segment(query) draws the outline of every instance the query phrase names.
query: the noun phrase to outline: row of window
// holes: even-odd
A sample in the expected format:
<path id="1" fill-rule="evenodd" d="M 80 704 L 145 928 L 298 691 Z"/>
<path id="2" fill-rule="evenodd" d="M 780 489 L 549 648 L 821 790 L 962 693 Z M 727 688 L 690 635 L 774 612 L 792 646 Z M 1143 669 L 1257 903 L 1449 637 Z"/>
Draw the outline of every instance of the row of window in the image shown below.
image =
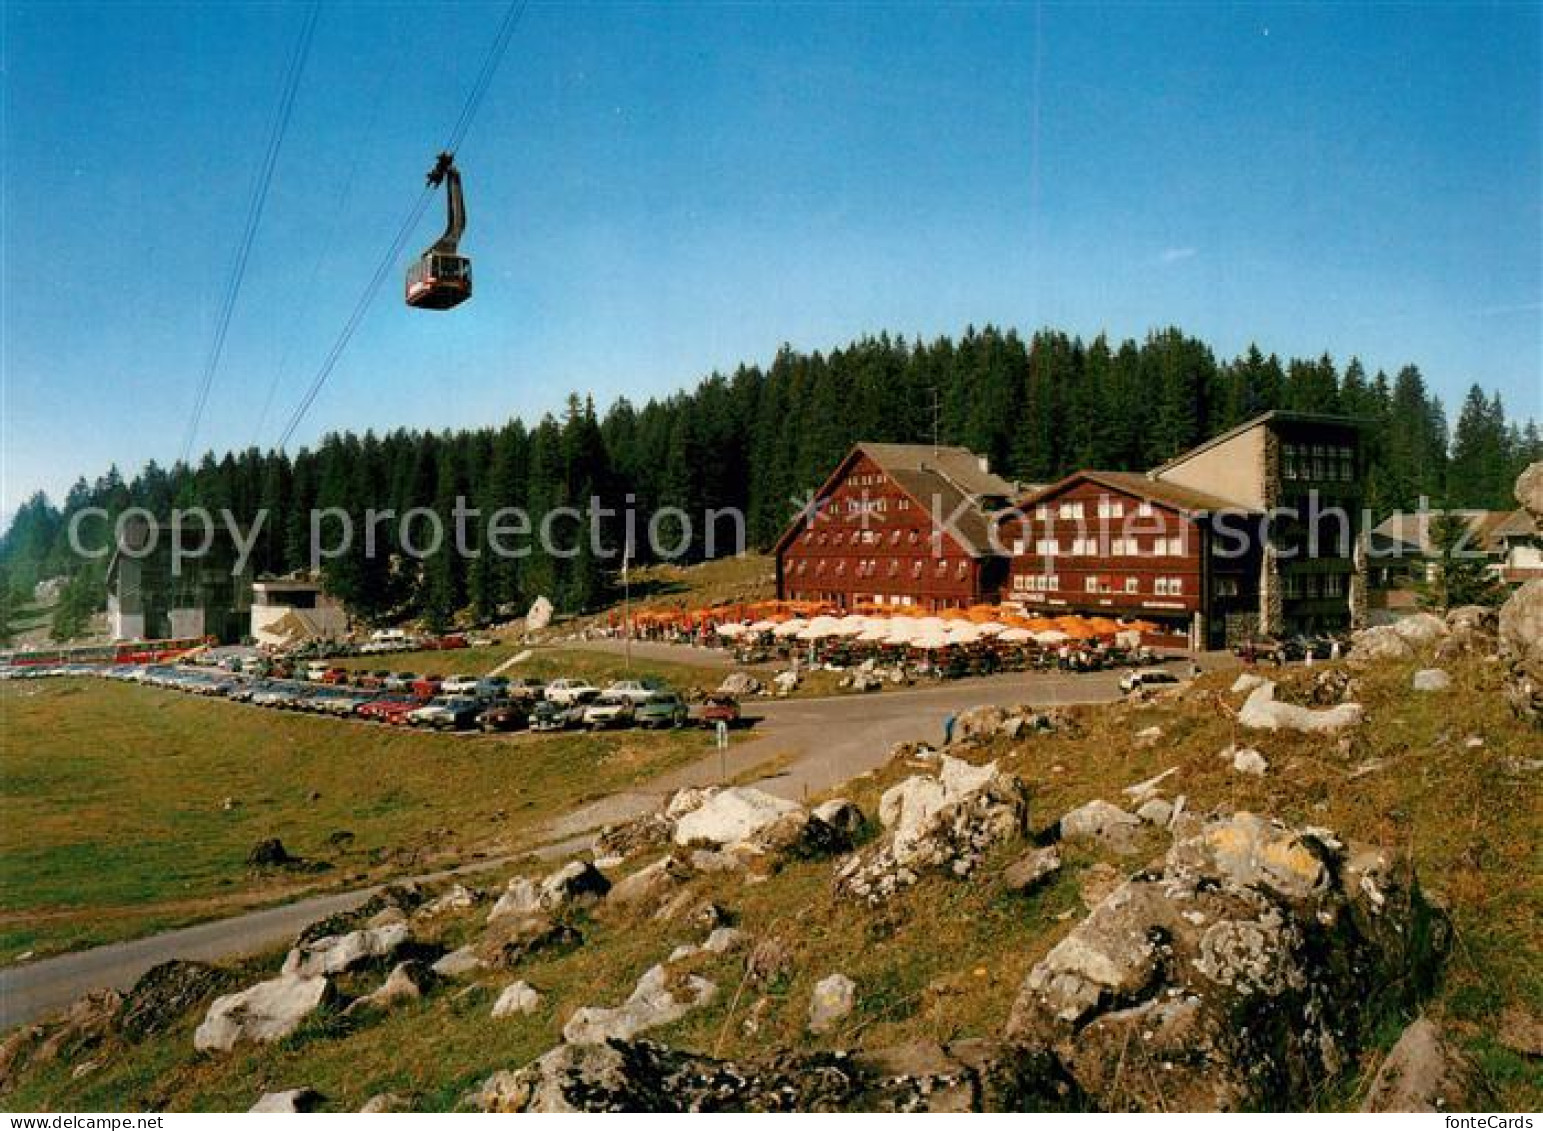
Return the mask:
<path id="1" fill-rule="evenodd" d="M 1288 574 L 1282 576 L 1282 596 L 1287 599 L 1306 599 L 1335 598 L 1345 596 L 1345 576 L 1337 573 L 1315 574 Z"/>
<path id="2" fill-rule="evenodd" d="M 1335 482 L 1351 482 L 1354 478 L 1354 455 L 1351 447 L 1340 445 L 1286 443 L 1282 445 L 1282 477 L 1286 480 L 1305 480 Z"/>
<path id="3" fill-rule="evenodd" d="M 938 557 L 934 562 L 933 575 L 940 578 L 946 577 L 952 567 L 956 577 L 962 579 L 969 575 L 969 559 L 952 560 Z M 835 559 L 833 569 L 827 559 L 815 559 L 813 573 L 817 577 L 826 575 L 827 571 L 834 577 L 846 576 L 849 562 L 845 559 Z M 860 559 L 851 563 L 853 577 L 874 577 L 880 574 L 881 563 L 879 559 Z M 900 558 L 885 559 L 883 575 L 893 578 L 901 576 L 903 562 Z M 922 578 L 926 568 L 926 559 L 917 558 L 910 563 L 909 576 L 913 578 Z M 811 559 L 799 559 L 790 572 L 795 576 L 804 576 L 808 571 Z"/>
<path id="4" fill-rule="evenodd" d="M 1053 592 L 1061 590 L 1059 576 L 1054 574 L 1014 575 L 1011 586 L 1018 592 Z M 1158 577 L 1153 579 L 1152 593 L 1157 596 L 1182 596 L 1184 591 L 1184 579 L 1179 577 Z M 1110 594 L 1116 592 L 1116 579 L 1109 576 L 1090 575 L 1084 578 L 1084 591 L 1091 594 Z M 1137 577 L 1125 577 L 1120 582 L 1119 592 L 1129 595 L 1139 595 L 1141 591 L 1141 579 Z"/>
<path id="5" fill-rule="evenodd" d="M 1145 547 L 1138 538 L 1126 536 L 1109 539 L 1107 556 L 1100 548 L 1100 539 L 1093 537 L 1074 538 L 1064 548 L 1057 538 L 1045 538 L 1035 541 L 1035 553 L 1042 557 L 1076 557 L 1081 556 L 1092 557 L 1113 556 L 1120 557 L 1161 556 L 1180 557 L 1186 555 L 1185 538 L 1181 536 L 1155 538 Z M 1023 556 L 1026 551 L 1026 543 L 1020 540 L 1014 543 L 1014 555 Z"/>
<path id="6" fill-rule="evenodd" d="M 868 529 L 855 530 L 850 532 L 817 530 L 811 529 L 805 531 L 802 540 L 805 544 L 839 546 L 844 544 L 859 545 L 879 545 L 887 541 L 890 546 L 900 545 L 903 534 L 908 544 L 915 545 L 921 541 L 921 532 L 915 528 L 903 531 L 899 528 L 892 528 L 886 537 L 885 532 Z"/>
<path id="7" fill-rule="evenodd" d="M 1057 504 L 1039 504 L 1034 511 L 1034 517 L 1042 522 L 1051 518 L 1052 508 L 1057 519 L 1073 521 L 1085 519 L 1086 515 L 1085 503 L 1081 501 L 1070 501 Z M 1127 504 L 1123 500 L 1101 497 L 1096 506 L 1096 516 L 1101 519 L 1115 519 L 1125 517 Z M 1152 503 L 1143 501 L 1136 504 L 1135 512 L 1138 517 L 1150 517 L 1155 513 Z"/>

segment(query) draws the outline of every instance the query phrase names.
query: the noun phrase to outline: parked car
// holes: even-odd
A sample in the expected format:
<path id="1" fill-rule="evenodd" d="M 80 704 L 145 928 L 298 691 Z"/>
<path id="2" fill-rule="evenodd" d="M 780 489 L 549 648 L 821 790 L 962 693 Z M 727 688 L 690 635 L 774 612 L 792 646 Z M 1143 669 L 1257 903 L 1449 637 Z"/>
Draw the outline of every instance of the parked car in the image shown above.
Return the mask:
<path id="1" fill-rule="evenodd" d="M 584 710 L 583 719 L 584 724 L 594 729 L 629 726 L 633 721 L 635 708 L 633 700 L 624 695 L 605 693 L 590 701 Z"/>
<path id="2" fill-rule="evenodd" d="M 486 676 L 477 680 L 473 690 L 474 694 L 490 699 L 501 699 L 506 697 L 509 681 L 508 677 L 501 676 Z"/>
<path id="3" fill-rule="evenodd" d="M 461 674 L 453 674 L 443 678 L 441 682 L 441 692 L 448 695 L 470 694 L 476 690 L 478 682 L 478 677 Z"/>
<path id="4" fill-rule="evenodd" d="M 395 672 L 387 674 L 380 683 L 384 689 L 390 691 L 408 691 L 418 676 L 413 672 Z"/>
<path id="5" fill-rule="evenodd" d="M 605 694 L 624 696 L 636 704 L 645 702 L 660 693 L 669 690 L 660 681 L 653 679 L 643 679 L 639 680 L 622 680 L 611 683 L 605 690 Z"/>
<path id="6" fill-rule="evenodd" d="M 426 704 L 421 700 L 408 695 L 382 703 L 371 711 L 371 717 L 389 725 L 398 726 L 409 725 L 409 715 Z"/>
<path id="7" fill-rule="evenodd" d="M 321 682 L 328 685 L 339 685 L 348 683 L 351 674 L 349 670 L 341 667 L 334 666 L 326 669 L 321 678 Z"/>
<path id="8" fill-rule="evenodd" d="M 1144 668 L 1128 673 L 1119 680 L 1119 687 L 1123 693 L 1130 694 L 1141 688 L 1168 685 L 1175 685 L 1181 682 L 1175 674 L 1163 668 Z"/>
<path id="9" fill-rule="evenodd" d="M 680 696 L 672 692 L 659 692 L 648 700 L 636 705 L 633 719 L 638 726 L 651 728 L 680 727 L 689 719 L 689 708 Z"/>
<path id="10" fill-rule="evenodd" d="M 522 700 L 500 699 L 492 702 L 478 715 L 476 721 L 479 728 L 486 732 L 516 730 L 525 728 L 528 724 L 531 712 L 530 704 Z"/>
<path id="11" fill-rule="evenodd" d="M 430 700 L 439 695 L 441 690 L 441 679 L 436 676 L 425 676 L 414 679 L 411 685 L 411 690 L 414 695 L 423 700 Z"/>
<path id="12" fill-rule="evenodd" d="M 384 722 L 390 721 L 390 716 L 399 711 L 403 713 L 423 705 L 419 701 L 407 695 L 387 693 L 376 697 L 360 706 L 356 712 L 359 717 Z"/>
<path id="13" fill-rule="evenodd" d="M 546 688 L 546 697 L 548 701 L 569 706 L 587 702 L 601 695 L 600 690 L 583 679 L 557 679 L 548 684 Z"/>
<path id="14" fill-rule="evenodd" d="M 411 725 L 436 729 L 464 729 L 472 726 L 485 705 L 481 701 L 468 696 L 439 696 L 428 704 L 408 713 L 407 720 Z"/>
<path id="15" fill-rule="evenodd" d="M 505 686 L 505 694 L 511 698 L 523 699 L 529 701 L 539 701 L 545 697 L 545 682 L 539 679 L 530 677 L 524 677 L 512 680 Z"/>
<path id="16" fill-rule="evenodd" d="M 742 712 L 738 701 L 732 696 L 725 694 L 711 694 L 706 697 L 698 715 L 699 721 L 706 726 L 714 726 L 721 721 L 733 728 L 742 718 Z"/>
<path id="17" fill-rule="evenodd" d="M 536 704 L 529 717 L 529 726 L 532 731 L 543 732 L 564 730 L 581 722 L 584 709 L 582 705 L 560 703 L 549 699 Z"/>

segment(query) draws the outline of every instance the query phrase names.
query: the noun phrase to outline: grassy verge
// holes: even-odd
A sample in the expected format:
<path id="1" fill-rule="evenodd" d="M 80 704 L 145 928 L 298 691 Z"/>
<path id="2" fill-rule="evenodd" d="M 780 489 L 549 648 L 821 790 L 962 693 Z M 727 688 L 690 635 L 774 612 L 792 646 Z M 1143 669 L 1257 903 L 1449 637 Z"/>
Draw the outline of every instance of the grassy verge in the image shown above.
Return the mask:
<path id="1" fill-rule="evenodd" d="M 1222 692 L 1231 676 L 1208 676 L 1183 700 L 1076 710 L 1074 728 L 986 751 L 1031 784 L 1037 829 L 1092 797 L 1121 802 L 1120 788 L 1177 766 L 1167 784 L 1195 810 L 1231 807 L 1267 813 L 1412 856 L 1427 890 L 1447 903 L 1459 942 L 1434 998 L 1424 1006 L 1464 1044 L 1496 1109 L 1536 1110 L 1543 1102 L 1539 1067 L 1494 1040 L 1506 1008 L 1543 1009 L 1539 948 L 1543 895 L 1538 865 L 1536 773 L 1523 764 L 1537 753 L 1537 734 L 1518 727 L 1501 702 L 1494 665 L 1454 667 L 1455 690 L 1448 695 L 1411 696 L 1408 668 L 1387 668 L 1365 677 L 1358 696 L 1369 716 L 1344 750 L 1332 739 L 1280 734 L 1245 736 L 1270 762 L 1263 779 L 1237 775 L 1217 752 L 1239 737 L 1222 705 L 1238 701 Z M 1048 887 L 1025 899 L 1005 893 L 989 868 L 968 882 L 932 877 L 877 912 L 832 897 L 830 860 L 796 862 L 765 882 L 748 884 L 722 874 L 697 880 L 697 897 L 720 903 L 755 940 L 779 937 L 790 951 L 786 972 L 762 988 L 745 984 L 741 955 L 705 959 L 700 969 L 720 986 L 713 1004 L 647 1036 L 670 1044 L 733 1058 L 795 1047 L 880 1047 L 911 1039 L 945 1040 L 999 1033 L 1026 971 L 1085 914 L 1079 888 L 1093 866 L 1112 862 L 1128 872 L 1143 858 L 1100 858 L 1090 850 L 1067 850 L 1065 870 Z M 447 1108 L 491 1070 L 520 1066 L 557 1043 L 563 1023 L 579 1005 L 621 1002 L 644 969 L 705 930 L 688 922 L 621 919 L 603 911 L 576 918 L 586 944 L 566 955 L 535 958 L 465 994 L 451 987 L 368 1025 L 322 1020 L 277 1046 L 206 1058 L 191 1051 L 192 1015 L 164 1039 L 113 1049 L 99 1070 L 76 1079 L 64 1063 L 40 1070 L 6 1101 L 19 1109 L 101 1110 L 129 1106 L 242 1109 L 265 1090 L 309 1085 L 324 1092 L 330 1109 L 351 1110 L 379 1091 L 396 1091 L 423 1109 Z M 813 1039 L 803 1031 L 812 985 L 837 970 L 857 981 L 859 1008 L 837 1032 Z M 520 977 L 546 995 L 535 1016 L 495 1021 L 488 1014 L 497 990 Z M 1380 1050 L 1372 1048 L 1337 1089 L 1301 1100 L 1303 1106 L 1353 1106 Z M 884 788 L 915 770 L 902 762 L 850 784 L 848 793 L 872 814 Z M 424 932 L 427 939 L 455 946 L 478 932 L 484 911 Z M 1133 735 L 1155 724 L 1164 736 L 1155 746 L 1134 742 Z M 1151 829 L 1147 849 L 1162 852 L 1165 836 Z M 1385 1040 L 1392 1041 L 1403 1018 L 1388 1018 Z M 1301 684 L 1314 673 L 1292 672 L 1285 681 Z M 1022 849 L 1004 849 L 999 864 Z"/>
<path id="2" fill-rule="evenodd" d="M 147 688 L 86 680 L 9 684 L 0 693 L 5 735 L 0 765 L 0 960 L 106 942 L 324 889 L 342 888 L 519 847 L 550 817 L 584 801 L 637 784 L 700 755 L 700 734 L 670 732 L 485 736 L 431 734 L 278 712 Z M 331 866 L 316 874 L 251 872 L 244 861 L 254 842 L 276 835 L 290 853 Z"/>

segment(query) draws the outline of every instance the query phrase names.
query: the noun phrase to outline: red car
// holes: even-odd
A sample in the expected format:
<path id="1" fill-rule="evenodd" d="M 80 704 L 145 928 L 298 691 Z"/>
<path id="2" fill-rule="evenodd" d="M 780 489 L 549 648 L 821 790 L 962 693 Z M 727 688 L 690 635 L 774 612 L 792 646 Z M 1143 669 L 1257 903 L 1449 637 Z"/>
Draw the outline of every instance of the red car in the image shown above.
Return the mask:
<path id="1" fill-rule="evenodd" d="M 742 714 L 739 703 L 731 696 L 724 694 L 707 695 L 698 714 L 698 719 L 704 726 L 715 727 L 718 722 L 722 721 L 732 728 L 740 721 Z"/>
<path id="2" fill-rule="evenodd" d="M 411 685 L 411 690 L 414 696 L 423 701 L 428 701 L 439 694 L 442 682 L 442 678 L 438 676 L 425 676 L 414 680 Z"/>
<path id="3" fill-rule="evenodd" d="M 351 674 L 348 669 L 333 667 L 326 670 L 322 677 L 321 682 L 328 685 L 341 685 L 347 683 Z"/>

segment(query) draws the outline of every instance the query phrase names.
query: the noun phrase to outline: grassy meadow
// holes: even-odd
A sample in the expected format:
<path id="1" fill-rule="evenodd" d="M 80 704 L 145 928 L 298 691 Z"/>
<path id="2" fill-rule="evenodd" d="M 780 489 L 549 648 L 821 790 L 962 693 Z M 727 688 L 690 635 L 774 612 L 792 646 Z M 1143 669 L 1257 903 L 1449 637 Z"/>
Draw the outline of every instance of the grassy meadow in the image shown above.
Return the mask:
<path id="1" fill-rule="evenodd" d="M 548 818 L 582 802 L 625 788 L 700 755 L 700 735 L 687 732 L 484 736 L 438 734 L 269 710 L 158 689 L 93 680 L 47 680 L 0 685 L 0 964 L 28 951 L 40 954 L 124 938 L 318 890 L 337 889 L 521 848 Z M 245 866 L 249 848 L 266 837 L 280 837 L 290 854 L 331 865 L 324 872 L 255 873 Z"/>

